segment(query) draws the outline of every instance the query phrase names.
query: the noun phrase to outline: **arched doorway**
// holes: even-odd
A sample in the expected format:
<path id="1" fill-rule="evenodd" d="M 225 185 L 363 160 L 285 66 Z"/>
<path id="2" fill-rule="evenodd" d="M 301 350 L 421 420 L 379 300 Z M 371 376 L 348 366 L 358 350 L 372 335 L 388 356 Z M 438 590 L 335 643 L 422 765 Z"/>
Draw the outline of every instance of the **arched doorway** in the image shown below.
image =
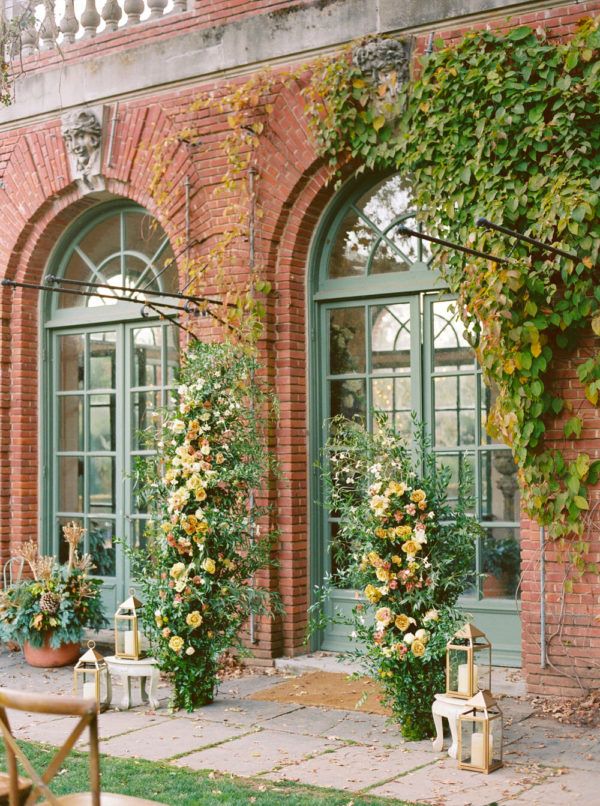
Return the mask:
<path id="1" fill-rule="evenodd" d="M 492 402 L 491 391 L 483 383 L 480 370 L 438 273 L 429 265 L 431 256 L 424 241 L 397 234 L 398 223 L 416 226 L 409 191 L 399 175 L 350 183 L 336 198 L 321 221 L 312 256 L 311 353 L 311 451 L 316 462 L 326 439 L 325 421 L 336 414 L 364 416 L 369 428 L 373 427 L 372 410 L 384 411 L 398 432 L 409 436 L 411 411 L 425 423 L 440 462 L 452 468 L 456 493 L 460 470 L 468 463 L 472 469 L 474 512 L 486 531 L 476 550 L 477 571 L 488 576 L 464 594 L 462 606 L 489 635 L 495 648 L 495 663 L 518 665 L 520 661 L 520 622 L 516 594 L 519 575 L 519 500 L 515 466 L 509 448 L 493 441 L 484 426 Z M 313 584 L 318 585 L 329 575 L 335 580 L 338 564 L 343 563 L 347 548 L 336 542 L 337 518 L 317 504 L 312 511 L 311 570 Z M 320 637 L 321 648 L 339 651 L 349 645 L 344 626 L 331 626 Z M 355 604 L 355 591 L 336 588 L 328 607 L 344 612 Z M 312 500 L 323 500 L 318 471 L 314 470 Z"/>
<path id="2" fill-rule="evenodd" d="M 103 595 L 106 612 L 111 613 L 126 594 L 130 583 L 129 564 L 117 537 L 135 545 L 142 545 L 146 516 L 142 502 L 136 496 L 131 476 L 137 458 L 148 453 L 142 434 L 151 425 L 155 410 L 166 404 L 178 362 L 178 337 L 176 327 L 165 320 L 142 317 L 143 290 L 177 291 L 177 271 L 172 250 L 165 232 L 142 207 L 129 203 L 111 203 L 92 209 L 73 224 L 60 241 L 49 264 L 49 273 L 84 284 L 64 284 L 60 293 L 49 294 L 44 298 L 42 392 L 43 454 L 41 508 L 43 550 L 64 560 L 68 553 L 60 527 L 72 519 L 85 526 L 85 551 L 90 553 L 96 567 L 94 572 L 104 580 Z M 130 289 L 113 293 L 129 300 L 103 298 L 86 282 Z"/>

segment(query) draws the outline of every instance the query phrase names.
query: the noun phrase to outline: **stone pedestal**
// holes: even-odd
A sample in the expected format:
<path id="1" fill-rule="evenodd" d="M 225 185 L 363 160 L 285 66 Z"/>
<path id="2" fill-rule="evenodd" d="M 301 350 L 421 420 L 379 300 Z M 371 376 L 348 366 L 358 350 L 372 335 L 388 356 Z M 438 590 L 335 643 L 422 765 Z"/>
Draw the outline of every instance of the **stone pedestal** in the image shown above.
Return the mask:
<path id="1" fill-rule="evenodd" d="M 432 713 L 436 730 L 436 736 L 433 742 L 433 747 L 434 751 L 438 752 L 442 751 L 444 746 L 443 723 L 443 718 L 447 719 L 449 724 L 452 741 L 447 753 L 451 758 L 456 759 L 458 750 L 458 731 L 457 724 L 458 716 L 466 710 L 466 700 L 445 695 L 446 694 L 436 694 L 434 702 L 432 706 Z"/>
<path id="2" fill-rule="evenodd" d="M 159 674 L 156 659 L 149 657 L 138 660 L 124 659 L 111 656 L 104 658 L 111 673 L 121 678 L 124 694 L 118 707 L 122 709 L 129 709 L 131 705 L 131 680 L 140 678 L 140 685 L 141 703 L 147 703 L 153 709 L 160 707 L 157 692 Z M 149 691 L 146 690 L 146 680 L 150 679 Z"/>

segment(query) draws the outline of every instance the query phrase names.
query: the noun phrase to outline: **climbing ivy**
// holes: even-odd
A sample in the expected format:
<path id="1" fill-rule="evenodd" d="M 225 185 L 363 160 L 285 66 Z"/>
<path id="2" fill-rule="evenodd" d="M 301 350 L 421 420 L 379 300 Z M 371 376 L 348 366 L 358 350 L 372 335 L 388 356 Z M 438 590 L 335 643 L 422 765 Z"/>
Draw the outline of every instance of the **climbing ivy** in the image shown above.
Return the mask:
<path id="1" fill-rule="evenodd" d="M 347 161 L 358 160 L 361 167 L 402 171 L 412 186 L 413 197 L 426 232 L 509 259 L 507 264 L 466 256 L 453 250 L 438 252 L 436 264 L 450 289 L 458 296 L 457 309 L 466 326 L 487 381 L 497 392 L 487 427 L 512 447 L 527 512 L 557 538 L 583 534 L 589 487 L 600 479 L 600 462 L 577 450 L 575 458 L 545 444 L 548 429 L 560 423 L 566 440 L 579 440 L 585 426 L 583 410 L 558 394 L 556 384 L 567 358 L 577 363 L 577 376 L 591 405 L 598 406 L 600 390 L 600 356 L 593 335 L 600 335 L 600 286 L 597 272 L 599 240 L 600 69 L 598 20 L 586 20 L 568 44 L 548 42 L 543 32 L 520 26 L 505 35 L 488 30 L 469 34 L 454 47 L 436 41 L 436 51 L 422 59 L 419 75 L 395 93 L 395 72 L 375 84 L 351 62 L 348 50 L 316 62 L 304 92 L 308 117 L 319 149 L 335 172 Z M 474 226 L 480 215 L 577 255 L 577 259 L 556 258 L 543 250 Z M 586 542 L 571 541 L 578 570 L 585 571 Z"/>

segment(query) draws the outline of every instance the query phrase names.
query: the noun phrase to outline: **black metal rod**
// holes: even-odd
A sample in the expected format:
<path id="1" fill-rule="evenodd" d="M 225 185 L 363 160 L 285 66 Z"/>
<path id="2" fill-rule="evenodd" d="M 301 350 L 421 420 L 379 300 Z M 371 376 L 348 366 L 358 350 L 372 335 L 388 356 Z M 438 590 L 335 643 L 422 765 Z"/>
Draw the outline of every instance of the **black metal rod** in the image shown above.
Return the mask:
<path id="1" fill-rule="evenodd" d="M 579 260 L 578 256 L 572 253 L 567 252 L 559 248 L 551 246 L 521 233 L 504 226 L 496 224 L 483 217 L 478 217 L 475 222 L 476 226 L 496 231 L 525 242 L 535 246 L 545 251 L 574 260 Z"/>
<path id="2" fill-rule="evenodd" d="M 38 290 L 49 291 L 53 293 L 64 293 L 73 295 L 127 302 L 132 303 L 140 302 L 140 300 L 136 300 L 129 297 L 125 297 L 112 294 L 104 294 L 96 292 L 88 292 L 77 290 L 66 289 L 38 284 L 26 283 L 16 281 L 9 279 L 3 279 L 0 284 L 6 287 L 17 287 Z M 159 303 L 160 307 L 166 308 L 180 312 L 187 313 L 184 307 L 176 306 L 166 303 Z"/>
<path id="3" fill-rule="evenodd" d="M 47 275 L 44 279 L 50 283 L 75 285 L 79 287 L 85 287 L 103 289 L 109 289 L 129 293 L 136 293 L 151 296 L 180 299 L 198 304 L 204 303 L 211 304 L 223 304 L 220 300 L 216 300 L 209 298 L 205 298 L 187 295 L 177 292 L 166 292 L 144 289 L 134 289 L 123 286 L 113 286 L 91 282 L 65 278 L 61 278 L 55 275 Z"/>
<path id="4" fill-rule="evenodd" d="M 445 246 L 458 251 L 478 257 L 484 258 L 500 264 L 511 264 L 508 259 L 499 257 L 477 250 L 472 249 L 446 240 L 425 234 L 402 225 L 398 225 L 397 231 L 400 233 Z"/>

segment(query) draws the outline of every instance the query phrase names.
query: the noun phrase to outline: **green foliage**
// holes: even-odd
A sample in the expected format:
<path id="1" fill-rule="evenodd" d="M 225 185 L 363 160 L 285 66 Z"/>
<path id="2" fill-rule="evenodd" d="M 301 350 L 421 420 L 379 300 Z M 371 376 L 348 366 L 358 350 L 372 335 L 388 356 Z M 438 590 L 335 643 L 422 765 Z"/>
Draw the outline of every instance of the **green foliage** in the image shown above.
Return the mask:
<path id="1" fill-rule="evenodd" d="M 73 563 L 57 566 L 52 557 L 36 559 L 31 558 L 30 565 L 34 578 L 24 580 L 9 587 L 0 593 L 0 638 L 5 641 L 11 640 L 23 645 L 26 641 L 34 647 L 42 647 L 47 639 L 51 647 L 57 648 L 66 643 L 77 643 L 83 639 L 84 629 L 98 630 L 108 625 L 102 611 L 100 593 L 102 581 L 88 576 L 90 564 L 85 555 L 80 561 L 75 554 Z M 45 571 L 39 572 L 44 565 Z"/>
<path id="2" fill-rule="evenodd" d="M 600 295 L 596 270 L 600 240 L 598 157 L 600 150 L 600 73 L 598 20 L 588 20 L 568 44 L 549 43 L 543 35 L 523 26 L 504 35 L 491 31 L 472 32 L 454 47 L 443 47 L 424 59 L 421 73 L 391 102 L 385 85 L 374 86 L 349 60 L 348 52 L 317 62 L 306 92 L 307 109 L 319 148 L 335 168 L 351 157 L 370 167 L 402 170 L 412 187 L 415 204 L 427 232 L 507 258 L 509 264 L 470 258 L 450 250 L 437 253 L 437 264 L 450 289 L 458 295 L 458 309 L 469 331 L 487 382 L 498 392 L 487 428 L 513 448 L 526 510 L 557 539 L 584 532 L 582 513 L 587 507 L 587 486 L 598 480 L 589 456 L 581 453 L 576 462 L 568 462 L 560 451 L 543 445 L 549 421 L 566 412 L 565 437 L 578 440 L 585 425 L 581 415 L 571 415 L 571 404 L 553 392 L 553 381 L 559 376 L 558 361 L 574 353 L 583 338 L 600 333 Z M 474 227 L 474 222 L 480 215 L 578 255 L 576 259 L 557 258 L 528 245 Z M 597 406 L 600 393 L 600 355 L 596 352 L 579 366 L 578 374 L 588 400 Z"/>
<path id="3" fill-rule="evenodd" d="M 444 661 L 447 641 L 465 619 L 456 610 L 456 601 L 472 578 L 475 540 L 481 529 L 465 512 L 467 480 L 463 480 L 459 502 L 453 509 L 446 499 L 451 474 L 449 468 L 439 467 L 420 428 L 417 455 L 389 427 L 384 417 L 378 417 L 376 433 L 368 433 L 360 423 L 339 417 L 331 421 L 332 435 L 328 445 L 328 467 L 324 473 L 328 505 L 339 517 L 339 539 L 345 550 L 348 565 L 338 573 L 337 586 L 360 588 L 365 598 L 355 606 L 351 621 L 355 646 L 348 654 L 362 662 L 368 674 L 380 680 L 384 694 L 407 739 L 422 739 L 432 731 L 431 703 L 435 693 L 444 690 Z"/>
<path id="4" fill-rule="evenodd" d="M 155 454 L 138 469 L 138 484 L 145 494 L 152 519 L 147 535 L 153 550 L 134 553 L 134 573 L 142 589 L 144 631 L 149 638 L 162 671 L 172 674 L 174 685 L 173 706 L 192 709 L 213 700 L 219 656 L 230 647 L 241 647 L 239 631 L 250 614 L 267 613 L 277 604 L 269 593 L 249 581 L 256 572 L 269 564 L 275 534 L 268 531 L 261 537 L 259 520 L 268 514 L 266 508 L 250 504 L 256 492 L 262 490 L 274 468 L 261 427 L 271 402 L 255 379 L 257 364 L 242 348 L 226 344 L 195 344 L 189 349 L 182 366 L 175 410 L 166 411 L 163 429 L 154 439 Z"/>

